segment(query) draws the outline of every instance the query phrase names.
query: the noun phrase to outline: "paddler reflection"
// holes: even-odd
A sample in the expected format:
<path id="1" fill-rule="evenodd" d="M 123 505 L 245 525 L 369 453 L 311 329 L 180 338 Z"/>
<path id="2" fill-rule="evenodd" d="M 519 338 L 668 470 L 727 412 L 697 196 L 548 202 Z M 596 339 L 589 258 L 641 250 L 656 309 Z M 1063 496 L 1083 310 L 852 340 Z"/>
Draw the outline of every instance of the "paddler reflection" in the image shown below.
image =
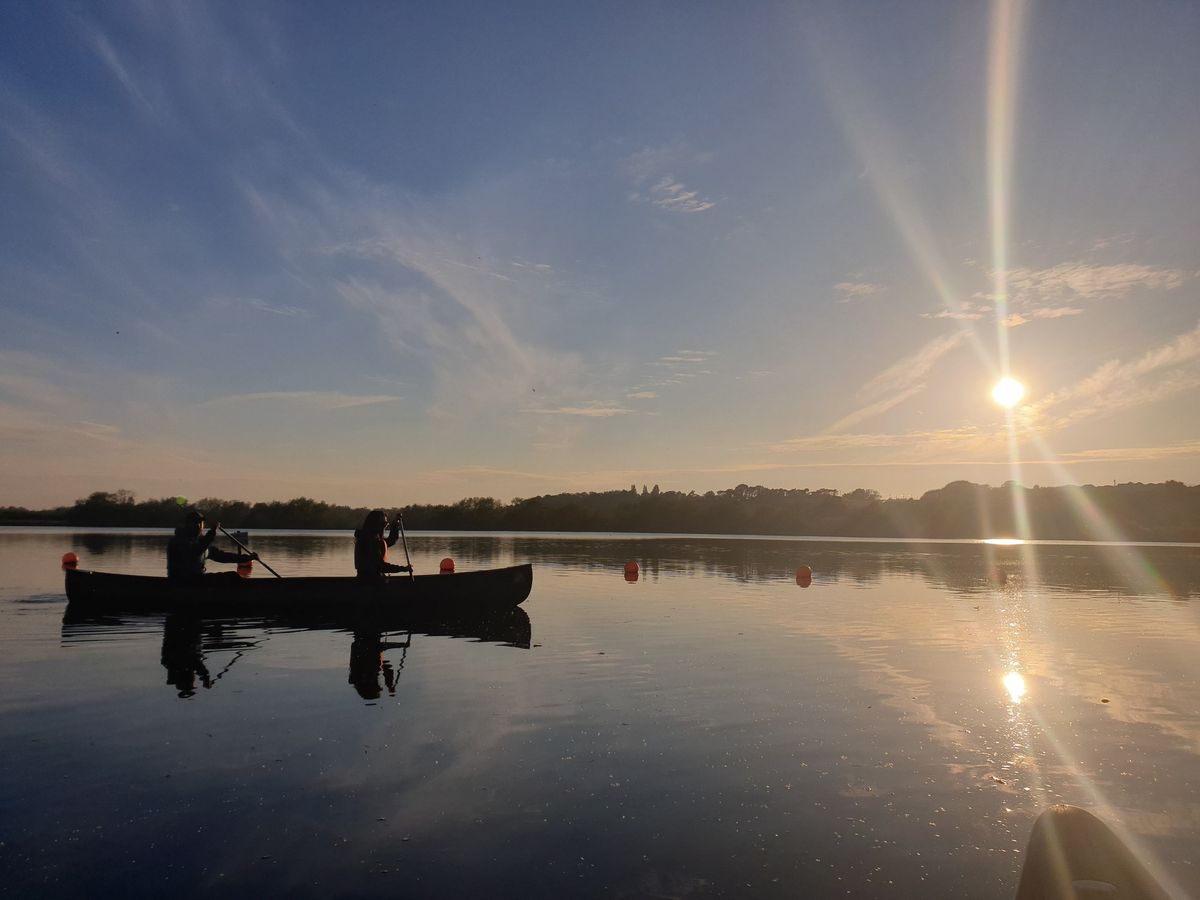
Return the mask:
<path id="1" fill-rule="evenodd" d="M 404 666 L 408 649 L 411 645 L 412 633 L 408 631 L 403 640 L 396 641 L 388 640 L 379 631 L 356 631 L 351 644 L 348 682 L 364 700 L 378 700 L 385 685 L 389 696 L 394 696 L 398 677 Z M 395 665 L 384 656 L 385 651 L 399 649 L 401 653 Z M 379 684 L 381 674 L 383 679 L 383 685 Z"/>
<path id="2" fill-rule="evenodd" d="M 167 671 L 166 683 L 177 688 L 179 698 L 187 698 L 195 695 L 197 676 L 205 689 L 210 689 L 213 682 L 204 660 L 200 623 L 196 620 L 168 619 L 165 624 L 161 656 L 161 662 Z"/>
<path id="3" fill-rule="evenodd" d="M 164 624 L 163 639 L 160 661 L 166 670 L 166 683 L 176 689 L 179 697 L 185 699 L 197 694 L 197 684 L 207 690 L 215 686 L 246 651 L 256 646 L 255 642 L 226 637 L 221 623 L 212 621 L 206 624 L 196 616 L 176 614 L 168 616 Z M 206 662 L 206 651 L 234 650 L 234 654 L 215 676 L 211 675 Z"/>
<path id="4" fill-rule="evenodd" d="M 531 647 L 531 621 L 523 609 L 515 608 L 496 615 L 427 621 L 391 635 L 379 627 L 378 622 L 371 623 L 360 621 L 353 631 L 350 655 L 348 682 L 365 701 L 379 700 L 385 688 L 390 696 L 394 696 L 400 674 L 404 667 L 414 633 L 431 637 L 450 637 L 525 649 Z M 384 656 L 389 650 L 400 650 L 400 655 Z"/>

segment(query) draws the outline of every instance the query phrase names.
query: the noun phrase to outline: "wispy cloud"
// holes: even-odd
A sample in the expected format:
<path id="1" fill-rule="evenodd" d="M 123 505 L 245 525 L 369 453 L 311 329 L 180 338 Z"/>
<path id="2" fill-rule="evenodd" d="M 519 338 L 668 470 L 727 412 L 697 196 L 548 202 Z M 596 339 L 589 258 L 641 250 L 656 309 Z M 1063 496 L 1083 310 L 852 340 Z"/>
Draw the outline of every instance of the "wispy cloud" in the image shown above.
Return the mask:
<path id="1" fill-rule="evenodd" d="M 196 405 L 202 407 L 247 403 L 278 402 L 298 405 L 321 410 L 343 409 L 402 401 L 400 396 L 383 394 L 367 395 L 348 394 L 334 391 L 293 391 L 291 392 L 260 392 L 230 395 L 209 399 Z"/>
<path id="2" fill-rule="evenodd" d="M 1092 241 L 1089 247 L 1089 251 L 1094 253 L 1118 245 L 1126 245 L 1131 244 L 1134 240 L 1134 235 L 1130 233 L 1122 233 L 1106 237 L 1098 238 Z"/>
<path id="3" fill-rule="evenodd" d="M 690 349 L 683 349 L 664 355 L 643 365 L 664 372 L 660 375 L 655 375 L 631 388 L 630 392 L 654 392 L 658 389 L 686 384 L 694 379 L 713 374 L 711 369 L 697 367 L 707 364 L 718 355 L 716 352 Z"/>
<path id="4" fill-rule="evenodd" d="M 945 319 L 959 321 L 974 321 L 982 319 L 991 313 L 992 307 L 987 305 L 963 303 L 956 309 L 950 309 L 944 308 L 932 313 L 927 312 L 921 314 L 921 318 L 930 319 Z"/>
<path id="5" fill-rule="evenodd" d="M 1180 269 L 1156 267 L 1131 263 L 1104 265 L 1081 262 L 1067 262 L 1043 269 L 1017 268 L 1008 272 L 1009 312 L 1003 324 L 1010 329 L 1037 320 L 1048 320 L 1080 315 L 1085 311 L 1082 305 L 1092 301 L 1123 298 L 1139 290 L 1173 290 L 1200 274 Z M 976 292 L 970 300 L 947 306 L 937 311 L 920 313 L 922 318 L 971 322 L 991 317 L 995 313 L 997 297 L 992 293 Z M 972 259 L 965 263 L 972 268 L 976 265 Z"/>
<path id="6" fill-rule="evenodd" d="M 891 365 L 869 380 L 858 392 L 858 398 L 863 401 L 871 401 L 890 393 L 907 391 L 911 386 L 921 381 L 940 360 L 963 343 L 966 337 L 966 332 L 956 331 L 932 339 L 915 352 Z"/>
<path id="7" fill-rule="evenodd" d="M 532 263 L 522 260 L 515 260 L 510 264 L 514 267 L 520 269 L 526 269 L 541 273 L 553 273 L 554 270 L 552 265 L 545 263 Z"/>
<path id="8" fill-rule="evenodd" d="M 843 432 L 860 423 L 883 413 L 899 405 L 908 399 L 924 390 L 925 384 L 915 384 L 890 397 L 885 398 L 854 411 L 840 419 L 824 430 L 826 434 Z"/>
<path id="9" fill-rule="evenodd" d="M 1059 454 L 1059 459 L 1068 462 L 1079 462 L 1146 461 L 1184 456 L 1200 455 L 1200 440 L 1193 440 L 1159 446 L 1141 447 L 1098 448 Z"/>
<path id="10" fill-rule="evenodd" d="M 1077 383 L 1052 393 L 1026 409 L 1025 414 L 1031 427 L 1041 430 L 1058 430 L 1085 420 L 1155 403 L 1175 394 L 1200 388 L 1200 325 L 1130 362 L 1111 360 Z"/>
<path id="11" fill-rule="evenodd" d="M 901 433 L 874 433 L 826 434 L 798 437 L 768 444 L 767 449 L 776 452 L 816 451 L 835 451 L 886 448 L 907 448 L 920 450 L 925 455 L 944 452 L 948 449 L 963 450 L 992 450 L 1003 446 L 1000 434 L 981 430 L 975 427 L 916 431 Z"/>
<path id="12" fill-rule="evenodd" d="M 639 400 L 653 399 L 657 397 L 658 393 L 654 391 L 645 390 L 641 391 L 630 392 L 626 395 L 628 399 Z"/>
<path id="13" fill-rule="evenodd" d="M 87 452 L 88 448 L 97 446 L 118 447 L 137 453 L 143 451 L 140 444 L 122 439 L 120 428 L 111 424 L 55 415 L 12 405 L 0 401 L 0 442 L 6 446 L 0 454 L 0 463 L 16 464 L 18 456 L 35 457 L 42 461 L 60 458 L 65 454 L 79 455 Z"/>
<path id="14" fill-rule="evenodd" d="M 688 187 L 672 173 L 680 165 L 685 165 L 707 160 L 708 156 L 692 153 L 679 144 L 655 147 L 647 147 L 627 157 L 622 166 L 626 174 L 638 187 L 629 194 L 630 201 L 648 203 L 663 210 L 688 214 L 705 212 L 716 205 L 715 201 Z"/>
<path id="15" fill-rule="evenodd" d="M 213 297 L 208 301 L 213 307 L 222 308 L 241 307 L 282 317 L 308 317 L 312 315 L 310 311 L 304 308 L 288 304 L 272 303 L 257 297 L 240 298 L 236 297 Z"/>
<path id="16" fill-rule="evenodd" d="M 528 413 L 541 415 L 562 416 L 570 416 L 592 418 L 607 418 L 631 414 L 633 410 L 623 407 L 595 405 L 597 406 L 566 406 L 554 408 L 535 408 L 524 410 Z"/>
<path id="17" fill-rule="evenodd" d="M 925 389 L 924 378 L 940 360 L 965 341 L 966 332 L 957 331 L 931 340 L 915 352 L 895 362 L 869 380 L 857 393 L 857 400 L 863 405 L 840 418 L 822 431 L 822 435 L 837 434 L 896 407 Z"/>
<path id="18" fill-rule="evenodd" d="M 1073 307 L 1060 306 L 1058 307 L 1037 307 L 1025 312 L 1032 318 L 1045 319 L 1053 319 L 1078 315 L 1083 311 Z"/>
<path id="19" fill-rule="evenodd" d="M 1137 289 L 1154 290 L 1174 290 L 1196 275 L 1185 270 L 1150 266 L 1130 263 L 1100 265 L 1083 262 L 1067 262 L 1043 269 L 1017 268 L 1009 272 L 1009 286 L 1012 303 L 1016 305 L 1049 308 L 1073 303 L 1125 297 Z"/>
<path id="20" fill-rule="evenodd" d="M 805 452 L 814 454 L 817 458 L 796 463 L 797 467 L 833 468 L 842 467 L 931 466 L 1012 466 L 1004 432 L 970 428 L 898 433 L 827 435 L 798 438 L 767 445 L 768 449 L 778 454 Z M 1050 457 L 1026 454 L 1021 457 L 1021 466 L 1056 466 L 1111 462 L 1137 462 L 1200 455 L 1200 442 L 1191 441 L 1157 447 L 1109 448 L 1057 453 Z M 848 458 L 847 453 L 867 450 L 863 457 Z M 774 468 L 772 462 L 753 465 L 762 468 Z M 873 449 L 886 451 L 886 455 L 872 454 Z M 836 458 L 827 458 L 830 453 L 837 454 Z"/>
<path id="21" fill-rule="evenodd" d="M 630 194 L 630 199 L 636 202 L 647 202 L 660 209 L 689 214 L 707 211 L 716 205 L 715 201 L 703 196 L 695 190 L 689 190 L 686 186 L 671 175 L 666 175 L 644 189 L 644 193 L 636 191 Z"/>
<path id="22" fill-rule="evenodd" d="M 455 407 L 522 403 L 536 384 L 551 402 L 576 393 L 580 361 L 572 354 L 549 351 L 528 338 L 519 324 L 527 308 L 535 308 L 544 295 L 536 286 L 518 284 L 509 277 L 494 279 L 495 269 L 457 238 L 426 222 L 404 222 L 381 212 L 377 226 L 384 236 L 340 244 L 331 250 L 335 255 L 393 263 L 393 270 L 343 278 L 335 289 L 348 305 L 376 317 L 388 337 L 406 352 L 419 354 L 427 363 L 440 393 L 453 398 Z"/>
<path id="23" fill-rule="evenodd" d="M 683 350 L 674 355 L 664 355 L 657 360 L 657 363 L 670 365 L 679 364 L 684 364 L 689 365 L 703 363 L 714 356 L 715 354 L 707 352 Z"/>
<path id="24" fill-rule="evenodd" d="M 1039 319 L 1055 319 L 1083 314 L 1084 310 L 1076 307 L 1040 307 L 1012 313 L 1006 317 L 1003 324 L 1009 328 L 1014 328 Z"/>
<path id="25" fill-rule="evenodd" d="M 271 304 L 259 298 L 250 298 L 249 305 L 254 309 L 275 315 L 286 317 L 304 317 L 310 315 L 308 310 L 295 306 L 284 304 Z"/>
<path id="26" fill-rule="evenodd" d="M 97 55 L 137 105 L 147 111 L 153 111 L 153 106 L 131 74 L 107 36 L 100 29 L 88 29 L 88 39 Z"/>
<path id="27" fill-rule="evenodd" d="M 1054 319 L 1079 315 L 1084 312 L 1083 308 L 1068 306 L 1048 306 L 1036 307 L 1032 306 L 1010 314 L 1006 319 L 1004 324 L 1011 328 L 1036 320 Z M 990 303 L 964 303 L 956 310 L 942 309 L 935 312 L 922 313 L 921 317 L 927 319 L 944 319 L 962 321 L 974 321 L 990 317 L 994 312 L 994 305 Z"/>
<path id="28" fill-rule="evenodd" d="M 837 300 L 838 303 L 848 303 L 858 299 L 879 294 L 884 290 L 883 285 L 867 282 L 844 281 L 834 284 L 834 290 L 840 294 Z"/>

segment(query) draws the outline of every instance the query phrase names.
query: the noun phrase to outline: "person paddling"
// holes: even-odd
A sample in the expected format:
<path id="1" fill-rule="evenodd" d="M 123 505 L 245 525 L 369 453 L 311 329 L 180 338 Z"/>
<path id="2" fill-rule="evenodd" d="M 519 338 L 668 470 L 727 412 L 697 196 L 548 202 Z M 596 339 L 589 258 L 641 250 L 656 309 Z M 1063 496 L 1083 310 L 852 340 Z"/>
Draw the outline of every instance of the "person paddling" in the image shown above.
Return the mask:
<path id="1" fill-rule="evenodd" d="M 380 580 L 384 574 L 404 572 L 411 572 L 411 567 L 392 564 L 387 561 L 387 550 L 400 539 L 400 523 L 398 517 L 389 523 L 386 513 L 381 510 L 374 510 L 367 515 L 361 528 L 354 532 L 355 540 L 354 560 L 357 576 L 360 580 L 371 581 Z M 388 528 L 388 535 L 384 536 L 384 530 Z"/>
<path id="2" fill-rule="evenodd" d="M 205 575 L 207 560 L 226 563 L 239 563 L 258 559 L 258 553 L 243 554 L 225 551 L 213 546 L 217 531 L 220 527 L 219 522 L 204 535 L 205 518 L 200 510 L 190 510 L 186 516 L 185 523 L 177 528 L 167 547 L 167 572 L 169 581 L 183 583 L 196 580 Z"/>

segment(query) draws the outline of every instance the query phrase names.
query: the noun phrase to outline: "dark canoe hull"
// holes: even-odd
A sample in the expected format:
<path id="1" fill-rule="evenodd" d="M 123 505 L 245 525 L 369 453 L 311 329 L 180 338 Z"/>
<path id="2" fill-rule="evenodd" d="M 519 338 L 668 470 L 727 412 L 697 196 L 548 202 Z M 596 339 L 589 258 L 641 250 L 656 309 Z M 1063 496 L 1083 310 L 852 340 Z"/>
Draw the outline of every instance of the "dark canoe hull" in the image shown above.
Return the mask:
<path id="1" fill-rule="evenodd" d="M 413 619 L 482 614 L 514 609 L 528 597 L 532 586 L 532 566 L 527 564 L 498 569 L 441 575 L 391 576 L 378 583 L 365 583 L 353 577 L 242 578 L 233 573 L 206 576 L 196 583 L 174 584 L 162 577 L 126 575 L 79 570 L 66 570 L 67 615 L 106 613 L 163 614 L 178 612 L 220 616 L 277 616 L 283 614 L 314 618 L 341 618 L 349 611 L 359 616 L 375 612 L 389 619 L 408 617 Z"/>

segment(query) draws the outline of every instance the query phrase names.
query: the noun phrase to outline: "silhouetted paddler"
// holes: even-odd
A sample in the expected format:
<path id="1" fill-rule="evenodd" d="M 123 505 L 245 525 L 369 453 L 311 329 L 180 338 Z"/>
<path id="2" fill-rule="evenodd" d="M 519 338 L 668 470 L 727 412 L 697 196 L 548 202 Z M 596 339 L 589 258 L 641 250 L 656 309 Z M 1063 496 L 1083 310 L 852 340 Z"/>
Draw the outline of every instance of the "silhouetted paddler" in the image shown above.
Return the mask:
<path id="1" fill-rule="evenodd" d="M 389 573 L 410 572 L 410 567 L 397 565 L 387 562 L 387 550 L 400 539 L 400 525 L 398 517 L 392 521 L 386 538 L 383 533 L 389 526 L 387 515 L 381 510 L 374 510 L 367 515 L 361 528 L 355 531 L 355 548 L 354 559 L 357 576 L 363 580 L 376 580 Z"/>
<path id="2" fill-rule="evenodd" d="M 203 513 L 194 509 L 187 514 L 185 524 L 177 527 L 167 546 L 167 578 L 174 582 L 188 582 L 201 578 L 205 573 L 207 560 L 228 563 L 238 563 L 258 559 L 257 553 L 245 554 L 225 551 L 213 546 L 217 531 L 220 527 L 219 522 L 205 534 L 203 530 L 205 521 Z"/>

